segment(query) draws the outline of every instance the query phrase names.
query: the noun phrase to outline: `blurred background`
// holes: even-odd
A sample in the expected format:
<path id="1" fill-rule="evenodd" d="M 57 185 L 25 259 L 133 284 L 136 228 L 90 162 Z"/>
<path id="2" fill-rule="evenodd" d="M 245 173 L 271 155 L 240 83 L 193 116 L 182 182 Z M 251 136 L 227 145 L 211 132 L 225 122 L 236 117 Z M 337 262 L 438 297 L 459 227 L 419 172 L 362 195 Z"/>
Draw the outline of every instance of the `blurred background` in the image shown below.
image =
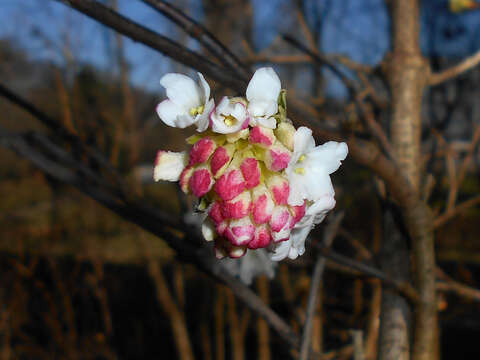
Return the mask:
<path id="1" fill-rule="evenodd" d="M 283 340 L 234 296 L 231 290 L 187 263 L 160 238 L 127 221 L 73 187 L 49 175 L 18 154 L 0 146 L 0 359 L 211 359 L 290 358 L 290 350 Z M 154 106 L 166 96 L 158 81 L 166 72 L 180 72 L 194 77 L 196 71 L 120 34 L 55 0 L 0 0 L 0 83 L 36 107 L 91 147 L 98 149 L 119 171 L 130 193 L 156 208 L 182 220 L 192 200 L 179 193 L 176 184 L 152 183 L 152 166 L 157 149 L 186 150 L 185 137 L 194 131 L 168 128 L 157 117 Z M 346 77 L 374 88 L 380 112 L 390 94 L 378 74 L 381 62 L 390 48 L 390 21 L 384 0 L 178 0 L 171 3 L 209 30 L 244 63 L 252 67 L 274 66 L 288 92 L 288 99 L 324 124 L 338 124 L 355 129 L 359 126 L 346 85 L 330 69 L 317 66 L 312 58 L 284 39 L 285 34 L 336 61 Z M 436 258 L 443 271 L 438 294 L 442 360 L 479 357 L 480 315 L 479 296 L 480 262 L 479 153 L 477 143 L 480 136 L 480 68 L 474 68 L 449 81 L 427 90 L 422 111 L 422 137 L 425 162 L 431 182 L 427 195 L 436 217 Z M 355 334 L 362 334 L 365 359 L 376 359 L 381 282 L 329 259 L 313 324 L 312 348 L 329 358 L 353 358 Z M 381 213 L 377 185 L 373 174 L 349 159 L 332 178 L 336 188 L 337 208 L 346 212 L 332 248 L 350 258 L 375 265 L 382 238 Z M 480 50 L 480 10 L 474 1 L 423 0 L 421 7 L 421 49 L 434 71 L 449 67 Z M 314 260 L 308 246 L 306 255 L 296 260 L 279 263 L 271 280 L 264 274 L 253 280 L 251 288 L 298 333 L 305 319 L 305 308 Z M 210 56 L 199 43 L 168 18 L 139 0 L 98 0 L 102 4 L 196 52 Z M 49 133 L 47 127 L 30 114 L 6 100 L 4 92 L 0 98 L 0 125 L 8 131 Z M 451 208 L 452 186 L 456 188 L 453 203 L 474 200 L 453 218 L 440 218 Z M 237 93 L 207 78 L 214 94 Z M 321 238 L 324 226 L 318 226 L 311 239 Z M 183 339 L 179 339 L 177 325 L 183 324 Z M 74 147 L 68 144 L 63 147 L 75 154 Z M 76 161 L 86 161 L 80 154 Z"/>

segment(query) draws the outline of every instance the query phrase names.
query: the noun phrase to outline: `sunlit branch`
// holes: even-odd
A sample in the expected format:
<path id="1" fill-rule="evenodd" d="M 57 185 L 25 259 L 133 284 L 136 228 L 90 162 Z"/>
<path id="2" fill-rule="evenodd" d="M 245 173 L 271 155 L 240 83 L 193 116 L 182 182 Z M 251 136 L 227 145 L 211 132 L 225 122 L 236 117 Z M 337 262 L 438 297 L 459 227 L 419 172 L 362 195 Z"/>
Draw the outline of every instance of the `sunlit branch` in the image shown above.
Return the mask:
<path id="1" fill-rule="evenodd" d="M 158 0 L 141 0 L 171 20 L 191 36 L 196 39 L 223 64 L 231 69 L 245 81 L 247 81 L 251 76 L 251 71 L 224 45 L 211 33 L 202 25 L 191 18 L 178 8 L 164 1 Z"/>
<path id="2" fill-rule="evenodd" d="M 435 86 L 450 80 L 472 69 L 477 66 L 480 62 L 480 50 L 473 55 L 467 58 L 460 63 L 448 69 L 442 71 L 438 73 L 434 73 L 430 75 L 429 82 L 429 86 Z"/>
<path id="3" fill-rule="evenodd" d="M 99 22 L 136 41 L 140 42 L 185 65 L 198 70 L 229 87 L 240 92 L 245 88 L 246 83 L 233 75 L 223 67 L 212 62 L 203 56 L 191 51 L 185 47 L 123 16 L 118 13 L 94 0 L 56 0 L 69 6 Z"/>
<path id="4" fill-rule="evenodd" d="M 386 134 L 378 122 L 375 121 L 371 109 L 362 101 L 357 84 L 349 78 L 337 67 L 335 63 L 328 58 L 307 48 L 295 39 L 288 35 L 284 35 L 283 38 L 289 43 L 298 49 L 311 57 L 314 61 L 320 65 L 325 66 L 333 72 L 345 85 L 351 97 L 357 106 L 360 113 L 371 133 L 375 137 L 385 153 L 394 161 L 395 157 L 389 140 Z"/>

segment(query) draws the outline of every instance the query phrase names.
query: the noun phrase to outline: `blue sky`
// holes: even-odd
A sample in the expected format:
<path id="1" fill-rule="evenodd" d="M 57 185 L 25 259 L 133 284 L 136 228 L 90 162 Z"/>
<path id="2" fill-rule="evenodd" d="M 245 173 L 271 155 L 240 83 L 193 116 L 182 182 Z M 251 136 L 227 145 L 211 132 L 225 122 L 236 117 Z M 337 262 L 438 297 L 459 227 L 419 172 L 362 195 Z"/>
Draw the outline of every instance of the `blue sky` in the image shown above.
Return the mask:
<path id="1" fill-rule="evenodd" d="M 70 43 L 76 59 L 81 62 L 91 63 L 104 69 L 108 67 L 112 44 L 112 33 L 86 17 L 53 0 L 0 0 L 0 37 L 8 37 L 27 49 L 32 57 L 60 63 L 64 61 L 61 50 L 62 44 Z M 378 63 L 389 48 L 388 21 L 384 0 L 304 0 L 308 23 L 320 29 L 319 45 L 325 53 L 344 53 L 357 61 L 368 64 Z M 462 58 L 480 49 L 480 10 L 457 15 L 449 13 L 445 0 L 424 0 L 422 11 L 422 46 L 424 53 Z M 294 31 L 297 26 L 294 19 L 284 14 L 292 14 L 293 0 L 251 0 L 253 9 L 254 40 L 257 51 L 268 47 L 278 34 Z M 158 79 L 164 72 L 183 70 L 159 54 L 127 39 L 125 45 L 128 61 L 132 66 L 132 78 L 134 83 L 156 91 L 159 87 Z M 174 40 L 182 34 L 170 22 L 138 0 L 119 0 L 120 11 L 133 19 Z M 203 14 L 202 0 L 183 0 L 179 2 L 187 5 L 190 15 L 201 21 Z M 330 85 L 331 92 L 342 91 L 333 79 Z M 190 41 L 189 46 L 195 50 L 196 42 Z"/>

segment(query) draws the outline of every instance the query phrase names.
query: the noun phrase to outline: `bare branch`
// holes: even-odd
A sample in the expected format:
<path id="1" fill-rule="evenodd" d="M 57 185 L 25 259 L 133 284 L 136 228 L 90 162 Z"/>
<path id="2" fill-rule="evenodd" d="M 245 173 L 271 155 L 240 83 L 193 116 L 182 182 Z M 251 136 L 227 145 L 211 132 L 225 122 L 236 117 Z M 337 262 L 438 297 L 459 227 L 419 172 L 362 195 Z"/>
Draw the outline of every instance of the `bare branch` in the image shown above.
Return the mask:
<path id="1" fill-rule="evenodd" d="M 308 359 L 312 329 L 312 325 L 316 307 L 317 307 L 317 298 L 320 286 L 320 282 L 322 277 L 326 261 L 325 257 L 319 256 L 315 264 L 310 287 L 310 291 L 307 302 L 306 318 L 301 338 L 300 353 L 299 360 L 304 360 Z M 327 226 L 324 233 L 323 246 L 328 249 L 331 245 L 338 232 L 339 227 L 345 213 L 339 212 Z"/>
<path id="2" fill-rule="evenodd" d="M 361 118 L 365 120 L 367 127 L 378 142 L 384 152 L 394 161 L 395 157 L 390 143 L 386 134 L 380 125 L 375 120 L 372 112 L 369 106 L 363 102 L 362 95 L 359 93 L 357 84 L 347 76 L 336 66 L 334 62 L 327 57 L 314 51 L 310 50 L 295 39 L 285 34 L 283 38 L 289 43 L 298 49 L 311 57 L 317 63 L 325 66 L 333 72 L 344 84 L 346 86 L 351 97 L 355 103 L 361 115 Z"/>
<path id="3" fill-rule="evenodd" d="M 142 43 L 185 65 L 198 70 L 229 87 L 242 93 L 247 83 L 233 75 L 224 68 L 212 62 L 206 58 L 167 38 L 121 15 L 110 8 L 101 4 L 95 0 L 56 0 L 73 8 L 99 22 L 134 40 Z"/>
<path id="4" fill-rule="evenodd" d="M 0 85 L 0 96 L 6 99 L 28 113 L 46 126 L 57 135 L 64 140 L 81 149 L 98 165 L 117 176 L 119 174 L 114 167 L 98 149 L 87 145 L 83 142 L 78 137 L 65 127 L 63 126 L 61 122 L 52 118 L 40 110 L 33 104 L 12 91 L 8 88 L 1 84 Z"/>
<path id="5" fill-rule="evenodd" d="M 364 263 L 352 259 L 325 248 L 322 246 L 317 246 L 319 253 L 328 259 L 358 271 L 368 276 L 380 279 L 382 282 L 391 287 L 407 298 L 413 305 L 419 301 L 419 296 L 417 292 L 409 283 L 398 281 L 389 277 L 389 276 L 382 271 Z"/>
<path id="6" fill-rule="evenodd" d="M 251 71 L 225 46 L 210 32 L 203 26 L 188 16 L 178 8 L 164 1 L 158 0 L 141 0 L 161 13 L 175 23 L 186 32 L 197 40 L 207 49 L 221 62 L 228 67 L 238 75 L 245 81 L 248 81 L 251 75 Z"/>
<path id="7" fill-rule="evenodd" d="M 460 213 L 478 204 L 480 204 L 480 195 L 477 195 L 468 200 L 465 201 L 443 214 L 437 217 L 434 221 L 433 227 L 436 229 L 443 225 L 447 222 L 452 219 Z"/>
<path id="8" fill-rule="evenodd" d="M 452 292 L 463 298 L 475 301 L 480 303 L 480 290 L 471 287 L 464 284 L 458 282 L 454 280 L 449 276 L 441 269 L 437 267 L 436 270 L 437 277 L 443 281 L 437 283 L 437 290 L 439 291 Z"/>
<path id="9" fill-rule="evenodd" d="M 448 69 L 442 71 L 438 73 L 432 73 L 429 78 L 428 82 L 430 86 L 435 86 L 452 79 L 472 69 L 477 66 L 480 62 L 480 50 L 473 55 L 467 58 L 460 63 Z"/>

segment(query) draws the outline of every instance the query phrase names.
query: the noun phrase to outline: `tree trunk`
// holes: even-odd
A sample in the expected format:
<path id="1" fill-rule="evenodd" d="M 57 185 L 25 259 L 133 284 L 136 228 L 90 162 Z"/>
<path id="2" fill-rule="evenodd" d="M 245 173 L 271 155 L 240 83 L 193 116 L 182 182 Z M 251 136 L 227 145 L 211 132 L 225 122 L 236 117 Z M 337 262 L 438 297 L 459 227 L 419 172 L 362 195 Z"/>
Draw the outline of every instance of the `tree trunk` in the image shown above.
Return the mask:
<path id="1" fill-rule="evenodd" d="M 411 241 L 414 279 L 421 299 L 415 306 L 415 320 L 412 353 L 412 360 L 433 360 L 435 356 L 435 338 L 437 322 L 436 315 L 433 232 L 430 210 L 420 199 L 419 192 L 421 180 L 421 112 L 422 98 L 430 72 L 429 64 L 421 55 L 419 40 L 419 0 L 387 0 L 392 21 L 392 52 L 384 59 L 384 68 L 392 96 L 391 111 L 391 137 L 396 161 L 402 173 L 409 181 L 413 190 L 412 194 L 400 204 L 404 220 Z M 397 230 L 385 238 L 387 249 L 397 236 L 401 236 Z M 402 334 L 402 338 L 408 338 L 406 327 Z M 403 261 L 408 262 L 408 257 L 405 253 Z M 385 333 L 381 335 L 383 339 L 388 338 Z M 388 356 L 380 359 L 394 359 Z M 400 311 L 400 304 L 395 310 Z"/>

